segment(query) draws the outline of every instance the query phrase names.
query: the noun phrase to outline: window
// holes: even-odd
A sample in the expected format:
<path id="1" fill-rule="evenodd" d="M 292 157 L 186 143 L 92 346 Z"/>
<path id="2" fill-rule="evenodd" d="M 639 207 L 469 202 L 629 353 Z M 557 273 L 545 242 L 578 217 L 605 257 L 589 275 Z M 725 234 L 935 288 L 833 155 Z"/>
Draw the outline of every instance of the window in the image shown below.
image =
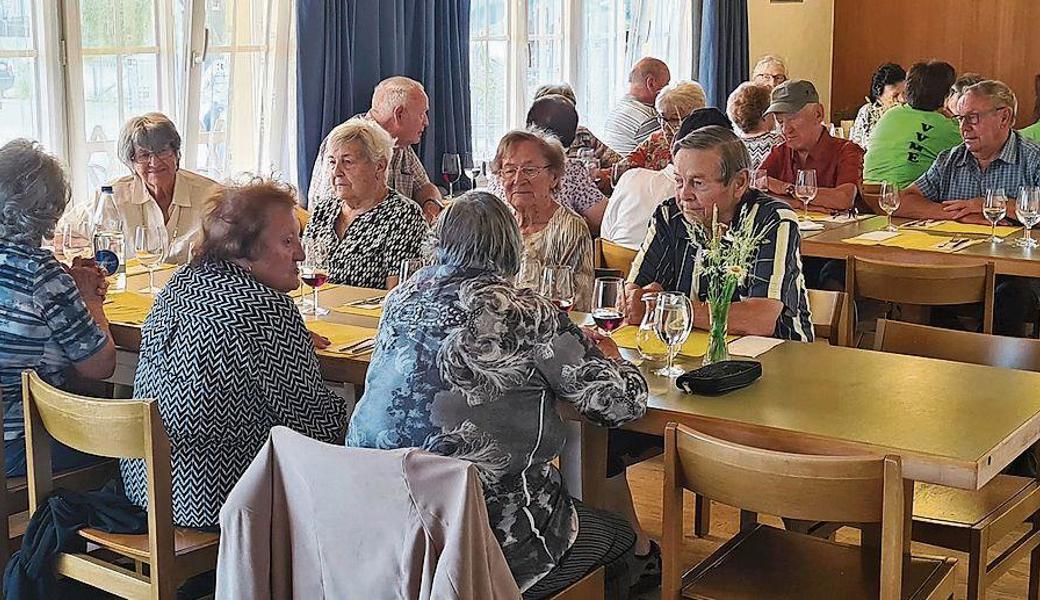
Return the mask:
<path id="1" fill-rule="evenodd" d="M 638 58 L 645 55 L 657 56 L 669 64 L 674 79 L 690 79 L 694 72 L 692 62 L 694 9 L 690 0 L 473 0 L 471 6 L 471 41 L 470 50 L 473 146 L 474 160 L 491 160 L 500 138 L 508 129 L 522 126 L 531 97 L 540 84 L 568 81 L 576 91 L 580 121 L 595 132 L 601 129 L 609 111 L 625 92 L 628 71 Z"/>
<path id="2" fill-rule="evenodd" d="M 61 145 L 55 132 L 57 128 L 47 117 L 58 112 L 50 99 L 61 96 L 50 88 L 44 64 L 47 55 L 40 50 L 45 46 L 44 41 L 49 38 L 43 24 L 47 22 L 34 7 L 36 0 L 0 0 L 0 145 L 18 137 L 25 137 L 40 141 L 53 152 Z"/>

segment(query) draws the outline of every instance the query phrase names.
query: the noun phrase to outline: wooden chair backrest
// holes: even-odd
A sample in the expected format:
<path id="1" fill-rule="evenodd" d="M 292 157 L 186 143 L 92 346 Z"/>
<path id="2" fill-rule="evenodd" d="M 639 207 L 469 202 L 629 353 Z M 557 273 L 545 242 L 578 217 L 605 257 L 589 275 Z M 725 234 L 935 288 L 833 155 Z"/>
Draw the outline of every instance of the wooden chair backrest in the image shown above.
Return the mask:
<path id="1" fill-rule="evenodd" d="M 863 182 L 860 186 L 860 195 L 865 205 L 875 214 L 884 214 L 884 212 L 880 207 L 880 190 L 881 186 L 879 183 Z"/>
<path id="2" fill-rule="evenodd" d="M 831 345 L 847 346 L 846 332 L 843 326 L 844 320 L 849 318 L 849 307 L 848 296 L 845 292 L 826 290 L 808 289 L 808 300 L 816 339 L 827 339 Z"/>
<path id="3" fill-rule="evenodd" d="M 601 246 L 602 262 L 601 267 L 616 270 L 622 272 L 622 278 L 627 278 L 630 273 L 631 266 L 637 254 L 637 251 L 617 244 L 609 240 L 601 239 Z"/>
<path id="4" fill-rule="evenodd" d="M 49 437 L 84 453 L 115 458 L 138 458 L 144 460 L 147 479 L 150 581 L 153 589 L 176 590 L 173 520 L 170 445 L 155 402 L 151 400 L 97 400 L 62 391 L 44 382 L 35 372 L 25 371 L 22 378 L 26 444 L 26 456 L 29 491 L 29 509 L 32 514 L 54 489 Z"/>
<path id="5" fill-rule="evenodd" d="M 887 302 L 929 306 L 937 306 L 979 303 L 983 305 L 983 330 L 987 333 L 992 332 L 995 277 L 995 269 L 992 261 L 969 265 L 929 265 L 886 263 L 849 255 L 846 270 L 846 289 L 853 305 L 859 297 Z M 855 319 L 849 319 L 847 326 L 847 340 L 854 340 Z"/>
<path id="6" fill-rule="evenodd" d="M 879 319 L 875 336 L 875 350 L 886 352 L 941 359 L 974 364 L 1033 371 L 1040 371 L 1040 339 L 1021 338 L 946 329 L 911 323 Z"/>
<path id="7" fill-rule="evenodd" d="M 900 459 L 896 456 L 864 457 L 802 455 L 750 447 L 713 437 L 684 426 L 670 423 L 665 430 L 665 499 L 667 512 L 670 499 L 681 498 L 681 489 L 688 489 L 697 494 L 728 505 L 755 512 L 809 520 L 881 524 L 881 598 L 895 600 L 901 596 L 901 584 L 905 498 Z"/>

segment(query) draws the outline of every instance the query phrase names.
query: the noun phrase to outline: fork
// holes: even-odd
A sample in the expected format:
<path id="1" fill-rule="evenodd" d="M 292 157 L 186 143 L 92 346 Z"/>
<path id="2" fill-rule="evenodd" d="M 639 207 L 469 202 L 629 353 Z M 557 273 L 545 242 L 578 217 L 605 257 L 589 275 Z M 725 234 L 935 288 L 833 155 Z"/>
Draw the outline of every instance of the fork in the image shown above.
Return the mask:
<path id="1" fill-rule="evenodd" d="M 374 344 L 374 337 L 367 337 L 332 349 L 334 352 L 350 354 L 360 352 L 360 349 L 367 344 Z"/>
<path id="2" fill-rule="evenodd" d="M 970 238 L 960 237 L 954 237 L 942 243 L 936 248 L 945 249 L 954 249 L 957 245 L 970 240 Z"/>

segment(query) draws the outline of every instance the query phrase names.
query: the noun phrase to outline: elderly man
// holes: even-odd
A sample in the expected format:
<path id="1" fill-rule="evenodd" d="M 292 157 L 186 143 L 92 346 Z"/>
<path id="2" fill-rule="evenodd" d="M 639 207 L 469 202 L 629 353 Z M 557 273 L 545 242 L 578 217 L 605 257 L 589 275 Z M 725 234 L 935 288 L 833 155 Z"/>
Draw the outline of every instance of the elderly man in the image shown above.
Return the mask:
<path id="1" fill-rule="evenodd" d="M 818 191 L 811 204 L 827 209 L 844 211 L 852 208 L 862 179 L 864 150 L 853 142 L 831 136 L 823 124 L 824 110 L 816 90 L 811 82 L 804 80 L 790 80 L 772 90 L 771 103 L 765 114 L 774 115 L 786 141 L 775 147 L 759 167 L 767 171 L 769 191 L 786 199 L 793 207 L 800 208 L 804 206 L 802 201 L 795 198 L 795 185 L 798 171 L 815 169 Z"/>
<path id="2" fill-rule="evenodd" d="M 670 81 L 670 72 L 666 64 L 658 59 L 650 57 L 646 57 L 639 60 L 633 67 L 629 75 L 629 90 L 606 118 L 604 142 L 622 157 L 626 156 L 660 127 L 657 118 L 658 114 L 654 105 L 658 94 Z"/>
<path id="3" fill-rule="evenodd" d="M 427 220 L 432 222 L 441 211 L 441 195 L 436 186 L 432 184 L 421 162 L 411 146 L 419 142 L 428 123 L 429 100 L 420 82 L 401 76 L 394 76 L 381 81 L 374 90 L 370 110 L 361 115 L 378 123 L 395 141 L 394 151 L 388 170 L 388 184 L 399 193 L 419 204 Z M 325 157 L 328 137 L 321 143 L 314 166 L 308 195 L 311 211 L 321 201 L 333 195 Z"/>
<path id="4" fill-rule="evenodd" d="M 785 63 L 778 57 L 770 55 L 766 55 L 757 62 L 753 70 L 751 79 L 755 84 L 767 87 L 771 90 L 788 80 L 789 76 Z"/>

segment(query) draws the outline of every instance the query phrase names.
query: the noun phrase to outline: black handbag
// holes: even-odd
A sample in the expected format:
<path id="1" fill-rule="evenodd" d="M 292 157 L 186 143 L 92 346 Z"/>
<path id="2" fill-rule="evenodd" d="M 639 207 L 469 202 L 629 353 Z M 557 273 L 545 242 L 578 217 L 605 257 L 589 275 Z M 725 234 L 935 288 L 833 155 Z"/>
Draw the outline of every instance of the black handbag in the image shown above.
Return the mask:
<path id="1" fill-rule="evenodd" d="M 727 360 L 701 367 L 687 372 L 676 379 L 676 387 L 685 392 L 706 395 L 719 395 L 748 386 L 762 375 L 761 363 L 756 361 L 738 360 Z"/>

